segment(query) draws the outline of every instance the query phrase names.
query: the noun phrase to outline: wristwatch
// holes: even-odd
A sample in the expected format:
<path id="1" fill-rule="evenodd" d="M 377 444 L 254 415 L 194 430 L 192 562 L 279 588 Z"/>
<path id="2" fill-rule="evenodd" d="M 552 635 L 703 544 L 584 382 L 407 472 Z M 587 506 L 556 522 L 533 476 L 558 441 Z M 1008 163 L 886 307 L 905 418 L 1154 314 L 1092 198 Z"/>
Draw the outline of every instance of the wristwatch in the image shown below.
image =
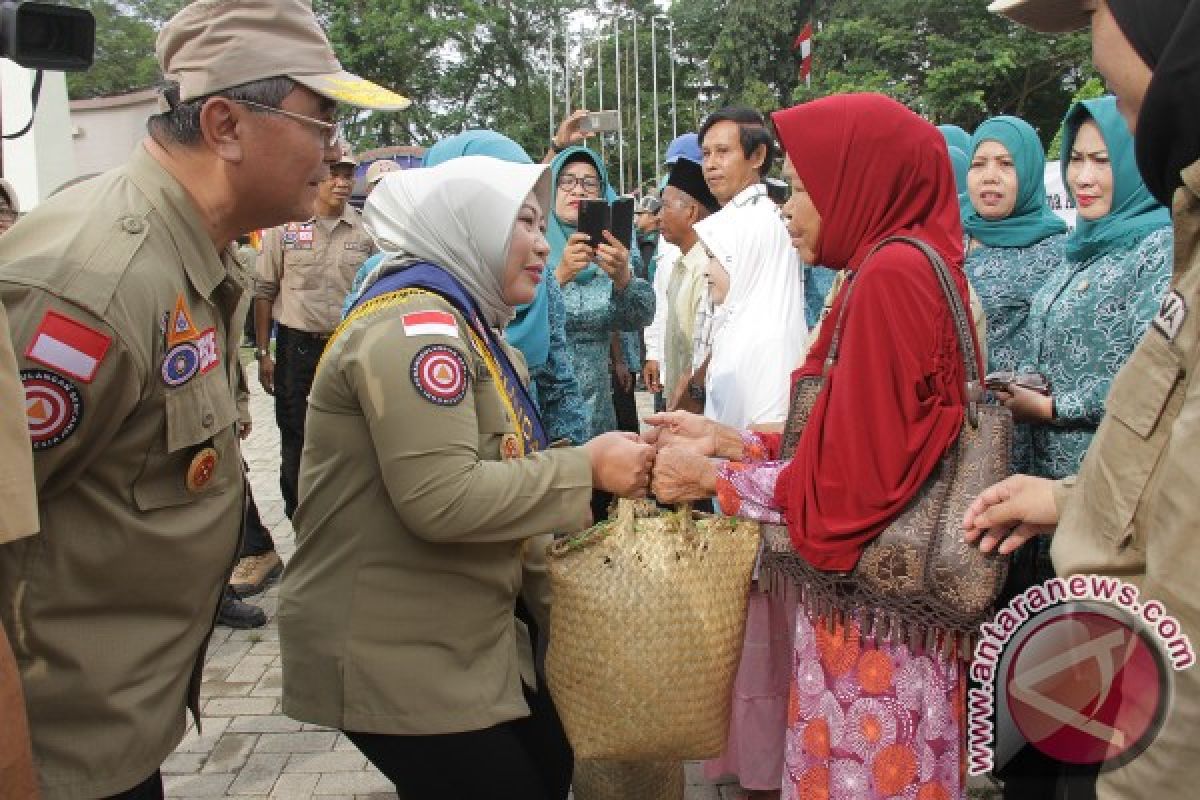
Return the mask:
<path id="1" fill-rule="evenodd" d="M 269 350 L 265 347 L 259 347 L 255 349 L 254 354 L 256 360 L 260 360 L 265 357 L 269 355 Z"/>
<path id="2" fill-rule="evenodd" d="M 690 398 L 699 402 L 705 400 L 705 387 L 689 381 L 687 387 L 687 391 Z"/>
<path id="3" fill-rule="evenodd" d="M 559 153 L 563 148 L 558 145 L 554 137 L 551 137 L 548 143 L 550 152 L 555 153 Z"/>

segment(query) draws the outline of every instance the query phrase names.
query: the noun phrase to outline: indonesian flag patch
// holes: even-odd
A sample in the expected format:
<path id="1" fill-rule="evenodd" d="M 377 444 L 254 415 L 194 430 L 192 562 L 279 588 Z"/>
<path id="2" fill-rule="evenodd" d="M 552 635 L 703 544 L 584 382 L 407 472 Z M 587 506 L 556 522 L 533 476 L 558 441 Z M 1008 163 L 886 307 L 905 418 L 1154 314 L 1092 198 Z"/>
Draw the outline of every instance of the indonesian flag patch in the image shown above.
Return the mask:
<path id="1" fill-rule="evenodd" d="M 402 318 L 405 334 L 409 336 L 430 335 L 440 335 L 459 339 L 458 326 L 453 314 L 442 311 L 422 311 L 405 314 Z"/>
<path id="2" fill-rule="evenodd" d="M 86 383 L 91 383 L 111 343 L 111 337 L 82 323 L 53 310 L 48 310 L 34 334 L 24 355 L 30 359 Z"/>
<path id="3" fill-rule="evenodd" d="M 430 402 L 442 406 L 457 406 L 465 397 L 469 382 L 467 365 L 463 356 L 455 348 L 444 345 L 433 344 L 422 347 L 414 356 L 411 366 L 411 379 L 418 393 Z"/>

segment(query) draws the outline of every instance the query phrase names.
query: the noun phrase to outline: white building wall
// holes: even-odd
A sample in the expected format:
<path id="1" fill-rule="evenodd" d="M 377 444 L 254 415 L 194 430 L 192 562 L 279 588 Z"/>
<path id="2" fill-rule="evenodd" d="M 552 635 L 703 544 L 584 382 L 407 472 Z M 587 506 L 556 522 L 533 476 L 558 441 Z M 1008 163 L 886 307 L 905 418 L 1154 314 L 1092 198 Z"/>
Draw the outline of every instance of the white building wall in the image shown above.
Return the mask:
<path id="1" fill-rule="evenodd" d="M 34 127 L 29 133 L 19 139 L 3 141 L 3 174 L 15 188 L 20 212 L 28 212 L 57 188 L 77 175 L 75 155 L 71 140 L 71 125 L 64 74 L 60 72 L 45 72 Z M 13 133 L 27 124 L 31 112 L 31 91 L 35 73 L 6 59 L 0 59 L 0 112 L 4 134 Z"/>

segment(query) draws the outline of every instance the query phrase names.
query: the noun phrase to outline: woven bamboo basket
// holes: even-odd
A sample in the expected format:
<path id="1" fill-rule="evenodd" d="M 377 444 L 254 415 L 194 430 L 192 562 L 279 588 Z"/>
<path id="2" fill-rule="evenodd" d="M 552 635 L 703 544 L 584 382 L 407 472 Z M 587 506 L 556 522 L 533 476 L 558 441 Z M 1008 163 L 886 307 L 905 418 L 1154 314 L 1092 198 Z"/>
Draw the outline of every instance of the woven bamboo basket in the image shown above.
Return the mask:
<path id="1" fill-rule="evenodd" d="M 553 597 L 546 668 L 549 685 L 577 759 L 644 761 L 688 760 L 715 757 L 723 748 L 727 734 L 733 684 L 742 646 L 748 593 L 759 540 L 758 523 L 683 510 L 663 513 L 651 506 L 639 517 L 631 501 L 620 501 L 615 520 L 599 524 L 578 537 L 559 541 L 550 548 L 548 561 Z"/>
<path id="2" fill-rule="evenodd" d="M 683 763 L 679 761 L 661 762 L 640 762 L 580 760 L 575 763 L 572 784 L 574 800 L 684 800 L 685 776 Z"/>

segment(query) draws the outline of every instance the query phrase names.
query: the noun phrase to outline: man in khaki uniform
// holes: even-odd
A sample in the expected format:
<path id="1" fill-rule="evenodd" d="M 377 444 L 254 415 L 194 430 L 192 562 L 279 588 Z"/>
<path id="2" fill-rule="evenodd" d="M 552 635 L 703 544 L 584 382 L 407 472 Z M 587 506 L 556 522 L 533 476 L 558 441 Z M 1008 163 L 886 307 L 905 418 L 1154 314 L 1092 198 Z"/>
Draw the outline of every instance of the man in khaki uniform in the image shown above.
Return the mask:
<path id="1" fill-rule="evenodd" d="M 24 414 L 25 396 L 9 336 L 5 307 L 0 303 L 0 555 L 9 542 L 34 534 L 39 528 L 32 460 L 28 429 Z M 25 709 L 19 674 L 5 630 L 0 626 L 0 800 L 29 800 L 37 797 L 36 781 L 32 761 Z"/>
<path id="2" fill-rule="evenodd" d="M 305 214 L 338 151 L 334 111 L 338 99 L 369 107 L 400 109 L 406 100 L 342 71 L 307 2 L 300 0 L 202 0 L 183 9 L 160 32 L 156 48 L 165 76 L 176 84 L 164 91 L 163 113 L 150 119 L 148 136 L 126 165 L 51 197 L 0 239 L 0 289 L 24 386 L 42 533 L 0 548 L 0 614 L 20 667 L 42 793 L 49 799 L 162 797 L 158 766 L 183 737 L 186 706 L 196 715 L 204 649 L 236 549 L 243 508 L 243 477 L 236 430 L 237 351 L 241 325 L 234 315 L 245 288 L 238 279 L 233 241 L 238 234 Z"/>
<path id="3" fill-rule="evenodd" d="M 330 177 L 320 185 L 316 202 L 305 222 L 292 222 L 265 232 L 258 261 L 255 290 L 256 356 L 259 362 L 259 378 L 265 390 L 274 395 L 281 443 L 280 483 L 287 518 L 292 518 L 298 503 L 297 484 L 308 396 L 318 359 L 330 335 L 340 322 L 342 306 L 359 266 L 376 250 L 364 228 L 360 213 L 347 203 L 352 189 L 355 161 L 347 151 L 331 169 Z M 248 572 L 264 572 L 279 560 L 272 551 L 269 555 L 255 554 L 258 561 Z M 278 325 L 274 360 L 267 345 L 272 318 Z"/>
<path id="4" fill-rule="evenodd" d="M 1157 600 L 1190 640 L 1193 657 L 1200 642 L 1200 597 L 1194 583 L 1200 571 L 1200 380 L 1200 197 L 1200 124 L 1192 106 L 1200 89 L 1200 70 L 1193 55 L 1200 32 L 1200 2 L 1144 4 L 1133 0 L 1001 0 L 991 9 L 1041 31 L 1065 31 L 1091 25 L 1094 64 L 1117 96 L 1119 108 L 1134 129 L 1139 168 L 1149 188 L 1161 202 L 1171 202 L 1176 237 L 1173 282 L 1155 320 L 1111 386 L 1103 419 L 1077 476 L 1058 482 L 1017 475 L 985 491 L 969 510 L 965 523 L 968 539 L 982 538 L 984 549 L 1014 550 L 1034 534 L 1053 534 L 1051 553 L 1058 574 L 1096 573 L 1117 576 L 1139 587 L 1141 607 Z M 1193 665 L 1173 673 L 1174 694 L 1160 732 L 1146 750 L 1125 764 L 1101 773 L 1095 787 L 1098 798 L 1194 798 L 1200 771 L 1195 738 L 1200 728 L 1200 667 Z"/>

